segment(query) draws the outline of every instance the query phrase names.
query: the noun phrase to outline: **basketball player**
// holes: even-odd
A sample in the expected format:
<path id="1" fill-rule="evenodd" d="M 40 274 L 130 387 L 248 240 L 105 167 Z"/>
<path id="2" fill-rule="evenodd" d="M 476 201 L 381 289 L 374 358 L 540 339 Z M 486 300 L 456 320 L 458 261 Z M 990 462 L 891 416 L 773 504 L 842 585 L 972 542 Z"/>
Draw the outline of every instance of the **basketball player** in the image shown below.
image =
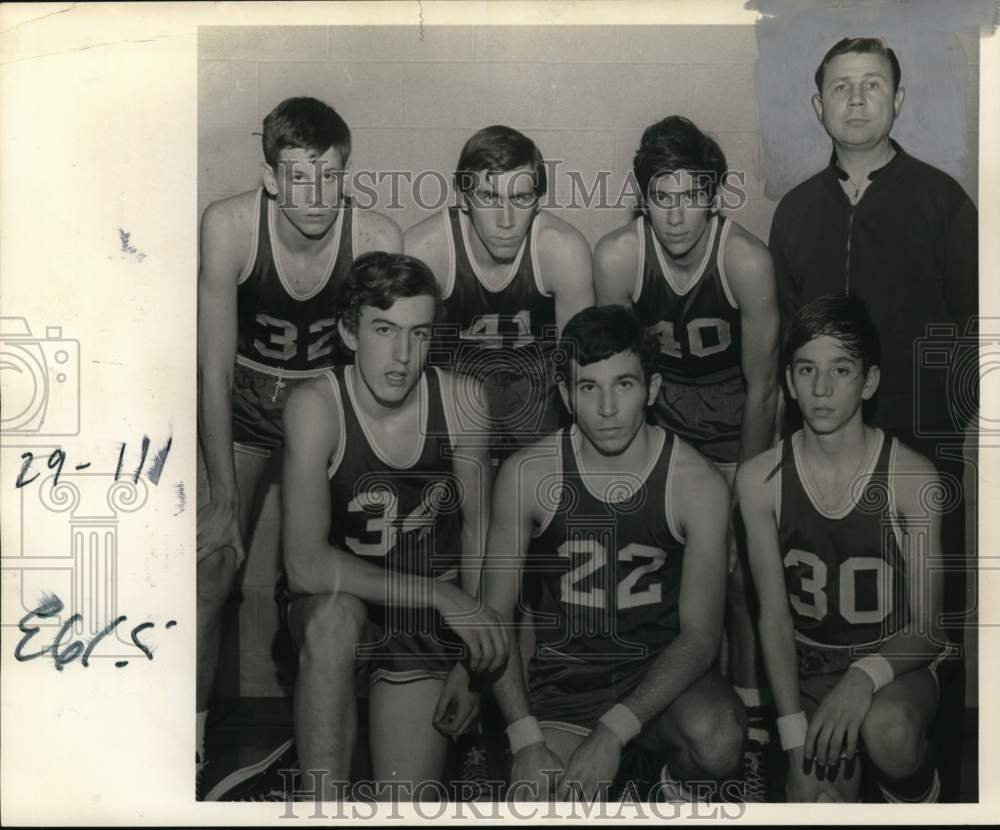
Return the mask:
<path id="1" fill-rule="evenodd" d="M 548 184 L 543 158 L 532 140 L 507 126 L 488 126 L 465 142 L 454 177 L 460 203 L 409 228 L 405 235 L 405 250 L 429 264 L 442 288 L 446 322 L 458 332 L 445 339 L 453 368 L 484 383 L 493 419 L 487 427 L 497 461 L 557 428 L 563 415 L 548 362 L 559 330 L 576 311 L 594 304 L 590 248 L 579 230 L 539 206 Z"/>
<path id="2" fill-rule="evenodd" d="M 504 717 L 513 755 L 511 781 L 534 783 L 536 799 L 553 795 L 563 801 L 579 786 L 587 799 L 605 792 L 619 771 L 624 747 L 633 740 L 669 763 L 669 782 L 725 778 L 738 769 L 745 731 L 743 709 L 733 690 L 714 670 L 721 632 L 725 589 L 728 492 L 724 479 L 707 461 L 674 433 L 646 423 L 646 412 L 660 389 L 655 367 L 655 344 L 632 311 L 620 305 L 585 309 L 567 322 L 558 348 L 566 370 L 558 388 L 576 423 L 513 455 L 502 467 L 497 480 L 484 575 L 486 602 L 509 620 L 513 618 L 522 571 L 532 593 L 538 644 L 530 660 L 527 685 L 513 657 L 494 687 Z M 520 649 L 515 636 L 510 638 L 512 656 Z"/>
<path id="3" fill-rule="evenodd" d="M 877 333 L 861 300 L 840 294 L 823 297 L 803 307 L 790 321 L 785 341 L 786 379 L 805 421 L 800 431 L 741 467 L 737 479 L 740 502 L 747 528 L 750 560 L 760 599 L 759 627 L 767 671 L 776 704 L 782 746 L 788 757 L 787 797 L 789 801 L 856 800 L 862 768 L 854 759 L 861 752 L 888 802 L 936 802 L 939 784 L 925 736 L 939 699 L 935 667 L 944 639 L 938 626 L 943 592 L 926 559 L 940 557 L 940 485 L 932 463 L 889 435 L 862 422 L 862 405 L 878 388 L 880 348 Z"/>
<path id="4" fill-rule="evenodd" d="M 370 673 L 369 718 L 372 763 L 376 782 L 394 782 L 393 798 L 417 798 L 409 784 L 442 780 L 448 736 L 459 733 L 476 715 L 460 644 L 466 643 L 471 670 L 496 670 L 506 658 L 506 638 L 497 615 L 475 600 L 488 520 L 491 473 L 487 448 L 462 426 L 477 416 L 455 405 L 459 394 L 467 401 L 481 400 L 471 380 L 424 367 L 439 300 L 434 277 L 422 262 L 401 254 L 371 253 L 357 259 L 337 296 L 338 328 L 355 361 L 330 370 L 293 393 L 284 413 L 287 433 L 283 479 L 283 537 L 290 596 L 288 621 L 300 655 L 294 700 L 295 735 L 301 769 L 322 776 L 324 798 L 338 797 L 337 782 L 348 781 L 357 726 L 354 675 L 355 657 L 368 661 Z"/>
<path id="5" fill-rule="evenodd" d="M 287 98 L 263 120 L 262 187 L 211 204 L 204 213 L 201 226 L 198 304 L 199 460 L 198 562 L 197 747 L 200 786 L 206 721 L 220 649 L 223 610 L 248 547 L 254 518 L 265 493 L 261 484 L 270 453 L 282 446 L 281 412 L 291 387 L 333 363 L 336 341 L 332 294 L 349 270 L 355 256 L 370 250 L 401 251 L 401 232 L 393 221 L 375 212 L 355 210 L 339 185 L 352 148 L 349 127 L 332 108 L 313 98 Z"/>
<path id="6" fill-rule="evenodd" d="M 653 411 L 656 422 L 679 435 L 719 466 L 732 485 L 737 463 L 755 456 L 772 444 L 778 396 L 778 304 L 771 258 L 764 243 L 719 211 L 719 190 L 727 173 L 727 162 L 719 145 L 685 117 L 670 116 L 646 128 L 634 160 L 634 174 L 644 199 L 640 217 L 602 238 L 595 248 L 595 283 L 598 302 L 631 304 L 648 330 L 657 336 L 660 347 L 657 369 L 663 380 Z M 744 564 L 733 546 L 729 583 L 729 674 L 750 713 L 751 739 L 761 744 L 766 742 L 755 640 Z"/>

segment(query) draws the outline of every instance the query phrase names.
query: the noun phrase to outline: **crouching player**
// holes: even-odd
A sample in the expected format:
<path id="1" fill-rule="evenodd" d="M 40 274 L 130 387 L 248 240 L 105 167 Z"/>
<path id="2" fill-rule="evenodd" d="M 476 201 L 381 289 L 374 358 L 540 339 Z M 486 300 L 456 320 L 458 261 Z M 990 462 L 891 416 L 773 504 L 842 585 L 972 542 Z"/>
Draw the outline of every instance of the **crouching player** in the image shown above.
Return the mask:
<path id="1" fill-rule="evenodd" d="M 746 728 L 744 710 L 733 690 L 714 669 L 721 636 L 727 566 L 728 488 L 721 474 L 695 450 L 668 431 L 646 423 L 646 410 L 656 398 L 661 378 L 651 370 L 657 347 L 632 311 L 620 305 L 584 309 L 568 320 L 558 347 L 566 373 L 558 388 L 576 424 L 516 453 L 502 465 L 497 482 L 484 571 L 485 600 L 508 620 L 513 619 L 522 572 L 531 600 L 537 641 L 524 682 L 516 637 L 510 637 L 511 658 L 494 688 L 504 717 L 513 755 L 511 781 L 534 784 L 513 797 L 603 797 L 621 770 L 624 748 L 633 742 L 666 764 L 671 797 L 689 798 L 682 781 L 724 779 L 738 772 Z"/>
<path id="2" fill-rule="evenodd" d="M 373 771 L 377 783 L 392 783 L 392 798 L 422 798 L 441 791 L 407 787 L 407 782 L 441 782 L 449 734 L 459 734 L 475 716 L 478 703 L 470 691 L 468 671 L 460 660 L 465 651 L 470 669 L 497 670 L 506 658 L 506 640 L 498 616 L 475 600 L 489 513 L 490 462 L 481 440 L 468 447 L 456 398 L 480 400 L 469 380 L 424 367 L 440 294 L 433 276 L 423 262 L 401 254 L 372 253 L 357 259 L 338 293 L 335 310 L 342 339 L 355 355 L 354 365 L 338 366 L 292 393 L 284 414 L 287 438 L 283 480 L 283 535 L 289 594 L 288 621 L 299 651 L 299 672 L 294 694 L 294 725 L 301 769 L 321 778 L 324 799 L 343 797 L 358 729 L 354 664 L 363 656 L 370 672 L 369 723 Z"/>
<path id="3" fill-rule="evenodd" d="M 789 764 L 786 792 L 789 801 L 858 800 L 862 767 L 872 772 L 885 799 L 892 802 L 929 802 L 937 800 L 939 785 L 925 736 L 939 700 L 935 667 L 944 642 L 937 622 L 942 609 L 941 587 L 928 566 L 928 558 L 940 557 L 940 484 L 932 463 L 883 432 L 864 425 L 861 405 L 875 394 L 879 381 L 880 340 L 861 301 L 840 294 L 823 297 L 802 308 L 789 323 L 785 342 L 786 380 L 803 416 L 804 428 L 740 468 L 736 482 L 746 524 L 752 573 L 760 598 L 759 627 L 766 667 L 778 714 L 778 729 Z"/>

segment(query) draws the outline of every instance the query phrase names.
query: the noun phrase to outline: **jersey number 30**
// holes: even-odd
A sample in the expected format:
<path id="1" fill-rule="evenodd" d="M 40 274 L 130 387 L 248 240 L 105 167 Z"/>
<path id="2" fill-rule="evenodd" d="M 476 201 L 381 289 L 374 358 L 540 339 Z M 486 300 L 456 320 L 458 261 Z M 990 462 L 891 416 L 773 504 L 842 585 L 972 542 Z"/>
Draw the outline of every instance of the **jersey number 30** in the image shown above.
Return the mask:
<path id="1" fill-rule="evenodd" d="M 839 567 L 839 583 L 838 610 L 840 616 L 849 623 L 858 625 L 879 623 L 892 611 L 893 599 L 886 586 L 890 584 L 891 572 L 889 564 L 881 558 L 856 556 L 844 560 Z M 826 589 L 828 582 L 828 566 L 812 552 L 792 548 L 784 557 L 785 568 L 809 568 L 809 576 L 800 575 L 800 590 L 796 593 L 789 593 L 789 601 L 796 614 L 820 621 L 827 616 L 829 604 Z M 875 573 L 875 595 L 877 599 L 877 607 L 870 610 L 857 609 L 856 584 L 856 574 L 864 571 L 870 571 Z"/>
<path id="2" fill-rule="evenodd" d="M 580 590 L 577 586 L 580 582 L 601 569 L 607 564 L 607 549 L 595 539 L 577 539 L 564 542 L 558 549 L 559 556 L 571 559 L 575 555 L 590 554 L 579 565 L 563 575 L 561 581 L 562 600 L 567 603 L 601 609 L 607 609 L 607 591 L 603 588 L 592 588 L 588 591 Z M 662 602 L 662 586 L 656 582 L 641 590 L 636 590 L 636 586 L 643 576 L 659 569 L 666 559 L 666 553 L 659 548 L 633 543 L 618 551 L 618 562 L 630 562 L 637 558 L 649 559 L 647 563 L 632 569 L 616 586 L 616 604 L 619 611 L 639 606 Z"/>

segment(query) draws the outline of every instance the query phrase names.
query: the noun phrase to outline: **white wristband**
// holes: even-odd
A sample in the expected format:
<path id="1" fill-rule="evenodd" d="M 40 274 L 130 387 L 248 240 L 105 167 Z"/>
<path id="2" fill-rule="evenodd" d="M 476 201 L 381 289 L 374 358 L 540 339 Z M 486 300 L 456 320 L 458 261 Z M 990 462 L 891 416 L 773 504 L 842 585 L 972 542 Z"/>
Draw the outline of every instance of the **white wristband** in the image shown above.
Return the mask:
<path id="1" fill-rule="evenodd" d="M 507 726 L 506 730 L 512 753 L 515 754 L 525 747 L 544 741 L 544 737 L 536 718 L 532 716 L 527 716 Z"/>
<path id="2" fill-rule="evenodd" d="M 624 746 L 641 732 L 642 724 L 638 717 L 625 705 L 618 703 L 601 716 L 599 721 L 616 735 Z"/>
<path id="3" fill-rule="evenodd" d="M 801 711 L 793 714 L 777 717 L 777 727 L 782 750 L 786 751 L 799 748 L 804 745 L 807 731 L 807 722 L 805 712 Z"/>
<path id="4" fill-rule="evenodd" d="M 873 654 L 864 657 L 852 663 L 852 667 L 860 669 L 870 677 L 874 685 L 874 694 L 894 680 L 894 673 L 891 663 L 881 655 Z"/>

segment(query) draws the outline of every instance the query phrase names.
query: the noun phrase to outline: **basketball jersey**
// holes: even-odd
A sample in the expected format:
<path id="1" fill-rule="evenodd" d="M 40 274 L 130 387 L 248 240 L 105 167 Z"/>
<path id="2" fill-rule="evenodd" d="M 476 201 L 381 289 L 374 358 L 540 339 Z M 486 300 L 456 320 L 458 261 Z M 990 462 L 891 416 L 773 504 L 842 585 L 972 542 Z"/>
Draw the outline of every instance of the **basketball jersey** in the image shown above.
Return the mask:
<path id="1" fill-rule="evenodd" d="M 530 670 L 532 688 L 555 682 L 566 689 L 585 688 L 631 674 L 648 663 L 679 634 L 679 596 L 684 542 L 671 515 L 670 499 L 677 439 L 665 430 L 651 427 L 661 446 L 653 453 L 647 468 L 630 483 L 597 474 L 582 475 L 578 460 L 580 434 L 576 427 L 558 432 L 559 475 L 541 483 L 542 496 L 551 498 L 553 508 L 532 538 L 524 566 L 529 584 L 535 584 L 538 593 L 531 597 L 537 645 Z"/>
<path id="2" fill-rule="evenodd" d="M 644 326 L 659 339 L 660 348 L 657 369 L 665 381 L 688 385 L 700 385 L 722 383 L 742 376 L 739 309 L 726 280 L 723 259 L 731 222 L 723 216 L 712 216 L 706 231 L 710 238 L 703 259 L 687 286 L 682 289 L 650 224 L 641 216 L 635 220 L 639 247 L 639 268 L 632 297 L 634 307 Z"/>
<path id="3" fill-rule="evenodd" d="M 422 437 L 411 464 L 399 466 L 389 461 L 372 440 L 355 400 L 351 376 L 357 369 L 352 365 L 334 367 L 327 374 L 336 396 L 341 442 L 328 470 L 331 505 L 331 527 L 329 542 L 388 570 L 444 579 L 453 578 L 460 562 L 461 501 L 451 459 L 455 436 L 444 409 L 442 376 L 437 369 L 427 369 L 418 383 Z"/>
<path id="4" fill-rule="evenodd" d="M 483 360 L 492 365 L 498 354 L 504 354 L 504 364 L 514 371 L 522 359 L 537 360 L 554 346 L 557 336 L 554 296 L 544 289 L 539 266 L 536 239 L 539 227 L 538 216 L 534 219 L 502 286 L 496 290 L 487 286 L 473 258 L 469 238 L 474 232 L 463 212 L 453 207 L 441 212 L 448 242 L 449 262 L 442 289 L 445 323 L 438 327 L 437 341 L 452 357 L 453 368 L 475 374 Z M 515 359 L 508 358 L 512 349 L 526 349 Z"/>
<path id="5" fill-rule="evenodd" d="M 822 507 L 809 477 L 801 446 L 803 434 L 801 430 L 781 443 L 777 510 L 780 547 L 789 602 L 797 639 L 832 646 L 868 645 L 883 640 L 901 627 L 909 619 L 904 562 L 892 483 L 898 442 L 879 430 L 877 443 L 859 476 L 865 482 L 860 494 L 836 515 Z M 852 484 L 852 496 L 859 490 Z"/>
<path id="6" fill-rule="evenodd" d="M 332 229 L 334 235 L 331 257 L 328 262 L 316 264 L 324 276 L 307 294 L 298 294 L 284 274 L 280 259 L 275 256 L 274 242 L 277 207 L 273 199 L 267 197 L 262 188 L 257 192 L 256 215 L 251 256 L 238 284 L 238 321 L 237 362 L 254 369 L 288 377 L 310 376 L 333 364 L 339 341 L 333 309 L 335 291 L 345 278 L 353 263 L 356 242 L 353 237 L 355 225 L 350 199 L 345 198 Z"/>

